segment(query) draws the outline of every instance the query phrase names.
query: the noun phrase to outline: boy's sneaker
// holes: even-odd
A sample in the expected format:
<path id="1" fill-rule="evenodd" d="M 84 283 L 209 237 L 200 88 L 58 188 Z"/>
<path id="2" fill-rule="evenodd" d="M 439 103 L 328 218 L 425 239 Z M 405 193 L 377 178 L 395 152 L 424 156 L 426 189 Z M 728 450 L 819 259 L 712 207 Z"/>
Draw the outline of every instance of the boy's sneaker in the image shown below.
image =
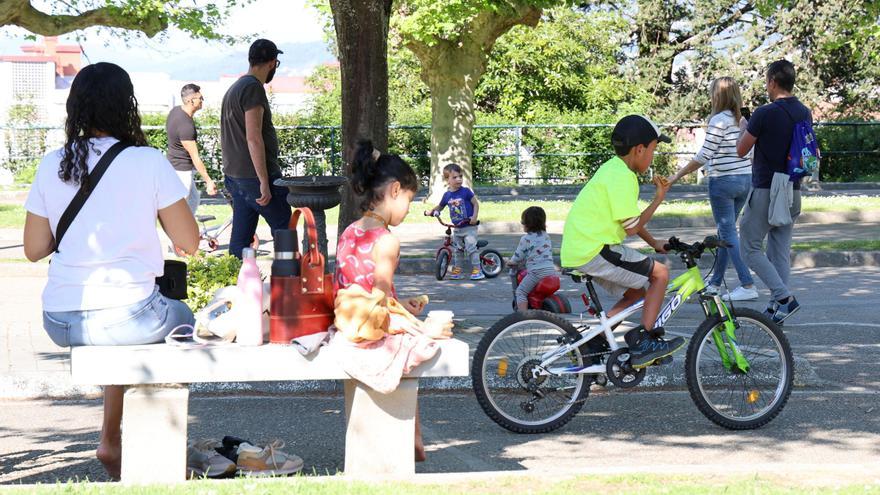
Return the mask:
<path id="1" fill-rule="evenodd" d="M 669 356 L 681 348 L 685 345 L 685 340 L 681 337 L 677 337 L 667 340 L 660 338 L 647 336 L 639 342 L 635 348 L 630 348 L 631 364 L 634 369 L 641 369 L 664 357 Z"/>
<path id="2" fill-rule="evenodd" d="M 755 287 L 750 288 L 746 288 L 742 286 L 739 286 L 728 294 L 724 294 L 722 297 L 725 301 L 750 301 L 758 299 L 758 292 Z"/>
<path id="3" fill-rule="evenodd" d="M 456 266 L 451 268 L 450 279 L 453 280 L 461 280 L 464 278 L 461 267 Z"/>
<path id="4" fill-rule="evenodd" d="M 234 474 L 237 468 L 236 464 L 222 455 L 215 449 L 222 446 L 220 441 L 213 439 L 207 439 L 194 442 L 189 444 L 187 448 L 187 478 L 194 478 L 208 477 L 212 478 L 227 476 Z"/>
<path id="5" fill-rule="evenodd" d="M 237 449 L 237 459 L 238 469 L 241 474 L 252 476 L 271 476 L 290 475 L 299 472 L 303 466 L 303 460 L 297 456 L 280 451 L 284 446 L 284 442 L 280 440 L 274 440 L 264 447 L 255 446 L 246 442 L 240 444 Z"/>
<path id="6" fill-rule="evenodd" d="M 779 307 L 779 303 L 775 300 L 771 300 L 768 304 L 767 308 L 761 313 L 772 320 L 774 315 Z"/>
<path id="7" fill-rule="evenodd" d="M 706 294 L 711 295 L 715 295 L 719 294 L 721 290 L 720 286 L 715 285 L 711 284 L 707 284 L 709 285 L 706 285 L 705 290 Z"/>
<path id="8" fill-rule="evenodd" d="M 785 304 L 778 304 L 778 307 L 775 313 L 773 314 L 772 319 L 776 324 L 780 324 L 801 308 L 800 305 L 794 297 L 795 296 L 790 296 L 789 302 Z"/>
<path id="9" fill-rule="evenodd" d="M 472 280 L 481 280 L 486 278 L 482 271 L 480 267 L 476 267 L 472 269 L 470 276 L 471 281 Z"/>

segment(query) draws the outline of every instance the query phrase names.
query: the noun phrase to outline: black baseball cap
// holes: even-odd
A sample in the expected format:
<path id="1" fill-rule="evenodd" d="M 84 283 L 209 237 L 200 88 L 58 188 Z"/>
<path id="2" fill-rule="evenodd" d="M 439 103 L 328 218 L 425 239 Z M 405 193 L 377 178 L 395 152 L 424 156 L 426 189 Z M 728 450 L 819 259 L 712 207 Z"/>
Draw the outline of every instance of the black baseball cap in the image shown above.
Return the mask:
<path id="1" fill-rule="evenodd" d="M 258 39 L 253 42 L 249 49 L 248 61 L 252 64 L 261 64 L 276 59 L 278 54 L 282 54 L 284 51 L 279 50 L 274 42 L 266 39 Z"/>
<path id="2" fill-rule="evenodd" d="M 639 115 L 628 115 L 617 122 L 612 133 L 611 140 L 613 146 L 627 148 L 639 145 L 645 145 L 654 140 L 660 142 L 671 143 L 672 140 L 667 136 L 661 133 L 657 125 L 646 117 Z"/>

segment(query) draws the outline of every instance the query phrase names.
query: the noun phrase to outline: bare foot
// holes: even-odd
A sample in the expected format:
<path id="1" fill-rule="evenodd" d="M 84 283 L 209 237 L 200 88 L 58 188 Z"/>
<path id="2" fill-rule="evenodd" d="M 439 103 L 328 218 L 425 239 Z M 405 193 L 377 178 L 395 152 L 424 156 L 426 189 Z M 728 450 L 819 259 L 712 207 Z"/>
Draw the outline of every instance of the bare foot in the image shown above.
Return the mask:
<path id="1" fill-rule="evenodd" d="M 415 446 L 414 456 L 415 458 L 415 462 L 422 462 L 426 461 L 426 454 L 424 446 L 420 441 Z"/>
<path id="2" fill-rule="evenodd" d="M 102 464 L 107 472 L 109 477 L 114 481 L 118 481 L 120 479 L 121 467 L 121 447 L 112 447 L 103 443 L 98 446 L 96 453 L 96 456 Z"/>

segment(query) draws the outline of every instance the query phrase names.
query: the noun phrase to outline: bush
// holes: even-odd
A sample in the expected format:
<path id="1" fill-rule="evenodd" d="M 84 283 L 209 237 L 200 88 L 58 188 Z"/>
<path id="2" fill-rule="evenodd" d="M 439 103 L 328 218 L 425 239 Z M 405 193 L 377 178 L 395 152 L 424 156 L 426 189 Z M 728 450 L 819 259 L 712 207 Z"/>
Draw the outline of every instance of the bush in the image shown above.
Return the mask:
<path id="1" fill-rule="evenodd" d="M 197 312 L 209 303 L 217 289 L 236 284 L 239 271 L 241 267 L 241 260 L 230 255 L 218 256 L 197 256 L 188 258 L 187 262 L 188 268 L 187 275 L 188 297 L 185 301 L 192 311 Z"/>
<path id="2" fill-rule="evenodd" d="M 36 159 L 31 159 L 19 165 L 14 173 L 14 182 L 21 184 L 31 184 L 34 180 L 40 160 Z"/>
<path id="3" fill-rule="evenodd" d="M 821 181 L 838 182 L 847 182 L 863 180 L 867 180 L 880 174 L 880 125 L 837 125 L 833 124 L 819 126 L 815 129 L 822 157 L 820 168 L 820 177 Z"/>

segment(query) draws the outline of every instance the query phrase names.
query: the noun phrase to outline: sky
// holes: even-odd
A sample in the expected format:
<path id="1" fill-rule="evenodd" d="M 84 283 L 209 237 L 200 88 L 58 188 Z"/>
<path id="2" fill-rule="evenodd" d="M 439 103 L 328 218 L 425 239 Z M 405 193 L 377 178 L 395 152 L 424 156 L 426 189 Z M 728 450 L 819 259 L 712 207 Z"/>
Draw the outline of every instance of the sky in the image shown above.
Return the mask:
<path id="1" fill-rule="evenodd" d="M 239 67 L 231 67 L 224 73 L 234 73 L 246 70 L 246 52 L 250 43 L 246 42 L 231 46 L 218 42 L 195 41 L 180 31 L 172 30 L 151 40 L 142 36 L 129 42 L 129 47 L 95 27 L 81 32 L 81 44 L 85 54 L 84 63 L 106 61 L 117 63 L 130 71 L 167 71 L 183 78 L 213 78 L 221 65 L 229 65 L 229 60 L 241 60 Z M 309 53 L 292 53 L 283 47 L 282 66 L 279 70 L 282 74 L 299 75 L 308 71 L 315 62 L 332 58 L 324 47 L 323 23 L 316 10 L 306 5 L 305 0 L 254 0 L 251 4 L 239 8 L 229 19 L 222 32 L 234 35 L 255 35 L 273 40 L 279 45 L 303 44 L 302 50 Z M 33 43 L 25 38 L 27 32 L 19 28 L 0 28 L 0 54 L 18 54 L 20 45 Z M 61 42 L 74 44 L 78 41 L 74 35 L 61 36 Z M 34 3 L 40 9 L 39 1 Z"/>

